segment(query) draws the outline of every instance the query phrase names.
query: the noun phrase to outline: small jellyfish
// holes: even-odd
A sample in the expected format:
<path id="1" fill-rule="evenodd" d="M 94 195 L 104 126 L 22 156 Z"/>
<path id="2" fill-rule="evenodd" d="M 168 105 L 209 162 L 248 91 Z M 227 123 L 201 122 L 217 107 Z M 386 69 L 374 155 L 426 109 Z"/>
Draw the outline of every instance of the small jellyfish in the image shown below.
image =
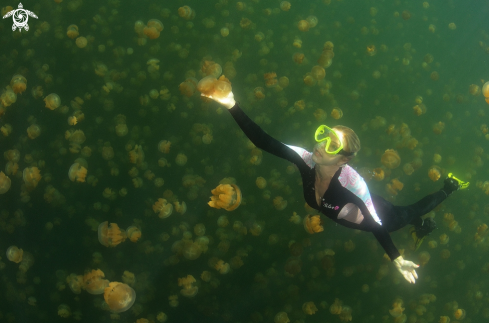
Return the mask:
<path id="1" fill-rule="evenodd" d="M 22 261 L 23 257 L 23 250 L 18 248 L 17 246 L 11 246 L 7 249 L 6 254 L 8 260 L 16 263 L 20 263 Z"/>
<path id="2" fill-rule="evenodd" d="M 4 194 L 5 193 L 10 189 L 11 185 L 11 181 L 9 177 L 5 175 L 1 170 L 0 172 L 0 194 Z M 15 174 L 14 172 L 13 174 Z"/>
<path id="3" fill-rule="evenodd" d="M 342 110 L 340 108 L 336 108 L 332 110 L 331 115 L 334 119 L 338 120 L 338 119 L 342 118 L 343 114 Z"/>
<path id="4" fill-rule="evenodd" d="M 288 203 L 287 200 L 283 199 L 283 197 L 279 196 L 278 196 L 273 199 L 273 204 L 275 208 L 276 209 L 280 211 L 285 209 Z"/>
<path id="5" fill-rule="evenodd" d="M 11 80 L 10 85 L 11 88 L 15 94 L 19 94 L 23 93 L 26 89 L 26 85 L 27 81 L 25 77 L 19 74 L 17 74 L 13 76 Z"/>
<path id="6" fill-rule="evenodd" d="M 72 39 L 74 39 L 78 37 L 79 35 L 78 26 L 73 24 L 67 27 L 67 36 Z"/>
<path id="7" fill-rule="evenodd" d="M 33 124 L 27 128 L 27 132 L 28 136 L 30 139 L 34 139 L 38 137 L 41 133 L 41 129 L 38 124 Z"/>
<path id="8" fill-rule="evenodd" d="M 381 158 L 382 163 L 386 168 L 393 169 L 397 168 L 400 164 L 401 160 L 399 155 L 395 150 L 389 149 L 384 152 L 384 153 Z"/>
<path id="9" fill-rule="evenodd" d="M 36 187 L 42 177 L 40 174 L 40 170 L 36 167 L 28 167 L 24 169 L 23 173 L 23 177 L 24 183 L 25 183 L 27 188 L 32 189 Z"/>
<path id="10" fill-rule="evenodd" d="M 173 205 L 170 203 L 168 203 L 166 199 L 160 198 L 154 203 L 153 207 L 153 211 L 158 214 L 159 217 L 163 219 L 169 217 L 172 213 L 173 209 Z"/>
<path id="11" fill-rule="evenodd" d="M 440 167 L 436 166 L 432 166 L 428 171 L 428 175 L 431 180 L 433 181 L 437 181 L 440 179 L 441 175 L 441 171 Z"/>
<path id="12" fill-rule="evenodd" d="M 299 30 L 304 32 L 309 30 L 310 29 L 310 25 L 308 21 L 306 20 L 300 20 L 297 25 L 297 26 Z"/>
<path id="13" fill-rule="evenodd" d="M 185 6 L 179 8 L 178 11 L 178 15 L 183 18 L 187 20 L 191 20 L 195 18 L 195 11 L 191 8 L 189 6 L 185 5 Z"/>
<path id="14" fill-rule="evenodd" d="M 324 228 L 323 228 L 321 219 L 319 215 L 307 215 L 303 220 L 304 229 L 309 233 L 312 234 L 324 231 Z"/>
<path id="15" fill-rule="evenodd" d="M 183 296 L 188 297 L 193 297 L 197 294 L 198 290 L 198 287 L 193 285 L 196 281 L 194 277 L 192 275 L 188 275 L 188 276 L 182 278 L 178 278 L 178 286 L 182 286 L 183 288 L 180 292 Z"/>
<path id="16" fill-rule="evenodd" d="M 73 273 L 66 278 L 66 282 L 73 293 L 78 294 L 80 294 L 83 287 L 83 275 L 77 275 Z"/>
<path id="17" fill-rule="evenodd" d="M 126 232 L 127 236 L 131 242 L 136 242 L 140 239 L 142 234 L 141 233 L 140 229 L 135 226 L 131 226 L 127 228 Z"/>
<path id="18" fill-rule="evenodd" d="M 135 274 L 128 271 L 124 271 L 122 277 L 122 279 L 125 284 L 132 285 L 136 282 Z"/>
<path id="19" fill-rule="evenodd" d="M 77 38 L 76 37 L 75 43 L 78 48 L 85 48 L 87 46 L 88 42 L 87 38 L 82 36 Z"/>
<path id="20" fill-rule="evenodd" d="M 84 182 L 87 174 L 87 169 L 83 166 L 78 163 L 74 163 L 70 168 L 68 174 L 71 181 Z"/>
<path id="21" fill-rule="evenodd" d="M 69 306 L 65 304 L 62 304 L 58 306 L 58 315 L 63 318 L 67 318 L 71 316 L 71 310 Z"/>
<path id="22" fill-rule="evenodd" d="M 314 302 L 307 302 L 303 304 L 302 309 L 304 313 L 308 315 L 312 315 L 316 313 L 318 310 Z"/>
<path id="23" fill-rule="evenodd" d="M 463 309 L 458 308 L 458 309 L 454 311 L 453 315 L 455 319 L 459 320 L 463 320 L 464 319 L 466 315 L 466 311 Z"/>
<path id="24" fill-rule="evenodd" d="M 263 189 L 267 186 L 267 182 L 265 178 L 261 177 L 257 177 L 256 182 L 257 187 L 261 189 Z"/>
<path id="25" fill-rule="evenodd" d="M 86 273 L 83 277 L 83 289 L 84 289 L 89 293 L 95 295 L 102 294 L 104 293 L 104 289 L 109 286 L 109 281 L 105 279 L 103 279 L 105 276 L 103 272 L 99 269 L 95 270 L 93 270 Z"/>
<path id="26" fill-rule="evenodd" d="M 171 142 L 167 140 L 161 140 L 158 145 L 158 150 L 163 153 L 169 153 L 171 145 Z"/>
<path id="27" fill-rule="evenodd" d="M 60 105 L 61 103 L 60 98 L 57 94 L 53 93 L 50 94 L 44 98 L 44 102 L 46 103 L 45 107 L 51 110 L 53 110 L 57 109 Z"/>
<path id="28" fill-rule="evenodd" d="M 289 323 L 290 321 L 286 312 L 280 312 L 276 314 L 274 318 L 274 323 Z"/>
<path id="29" fill-rule="evenodd" d="M 228 211 L 235 210 L 241 203 L 242 196 L 241 195 L 241 191 L 237 185 L 233 184 L 221 184 L 211 191 L 213 195 L 210 202 L 208 202 L 208 205 L 214 208 L 218 209 L 222 208 Z"/>
<path id="30" fill-rule="evenodd" d="M 108 224 L 108 221 L 100 223 L 98 230 L 98 239 L 101 244 L 107 247 L 114 247 L 123 242 L 124 242 L 127 237 L 125 231 L 120 229 L 116 223 L 112 223 Z"/>
<path id="31" fill-rule="evenodd" d="M 187 156 L 185 154 L 181 153 L 178 153 L 175 159 L 175 163 L 180 166 L 184 166 L 187 162 Z"/>
<path id="32" fill-rule="evenodd" d="M 136 298 L 136 294 L 134 290 L 128 285 L 123 283 L 117 282 L 110 282 L 108 287 L 105 288 L 104 293 L 104 297 L 105 301 L 113 313 L 120 313 L 128 310 L 134 303 Z"/>
<path id="33" fill-rule="evenodd" d="M 280 4 L 280 9 L 283 11 L 289 11 L 291 7 L 291 3 L 288 1 L 282 1 Z"/>

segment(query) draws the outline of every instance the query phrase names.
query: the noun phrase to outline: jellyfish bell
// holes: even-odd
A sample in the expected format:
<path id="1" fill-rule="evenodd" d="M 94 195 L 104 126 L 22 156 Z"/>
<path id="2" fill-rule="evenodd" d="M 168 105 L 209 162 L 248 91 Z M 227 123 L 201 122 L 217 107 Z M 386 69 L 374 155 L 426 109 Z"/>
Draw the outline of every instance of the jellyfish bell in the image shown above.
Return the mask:
<path id="1" fill-rule="evenodd" d="M 134 290 L 128 285 L 123 283 L 117 282 L 110 282 L 108 287 L 104 288 L 104 299 L 110 310 L 114 313 L 120 313 L 126 311 L 131 308 L 134 303 L 136 298 L 136 294 Z"/>
<path id="2" fill-rule="evenodd" d="M 53 110 L 57 109 L 60 105 L 61 101 L 60 102 L 60 97 L 56 94 L 54 93 L 52 93 L 50 94 L 44 98 L 45 103 L 45 107 L 51 110 Z"/>
<path id="3" fill-rule="evenodd" d="M 105 289 L 105 288 L 109 286 L 109 281 L 105 279 L 103 279 L 105 276 L 103 272 L 99 269 L 95 270 L 93 270 L 86 273 L 83 277 L 83 288 L 89 293 L 94 295 L 103 294 Z"/>
<path id="4" fill-rule="evenodd" d="M 321 219 L 319 215 L 307 215 L 303 220 L 304 229 L 309 233 L 312 234 L 324 231 L 324 228 L 323 228 Z"/>
<path id="5" fill-rule="evenodd" d="M 6 254 L 8 260 L 16 263 L 20 263 L 22 261 L 23 257 L 23 250 L 18 248 L 17 246 L 11 246 L 7 249 Z"/>
<path id="6" fill-rule="evenodd" d="M 5 193 L 9 190 L 11 186 L 11 182 L 10 178 L 3 173 L 3 171 L 0 171 L 0 194 L 4 194 Z M 9 163 L 11 163 L 10 161 Z"/>
<path id="7" fill-rule="evenodd" d="M 14 92 L 14 93 L 19 94 L 20 94 L 26 90 L 26 85 L 27 81 L 25 77 L 19 74 L 17 74 L 13 76 L 10 83 L 10 86 Z"/>
<path id="8" fill-rule="evenodd" d="M 108 220 L 99 224 L 98 229 L 98 239 L 101 244 L 107 247 L 114 247 L 121 243 L 125 241 L 126 237 L 127 237 L 125 231 L 121 230 L 116 223 L 112 223 L 111 222 L 109 226 Z"/>
<path id="9" fill-rule="evenodd" d="M 395 150 L 389 149 L 384 152 L 384 153 L 381 158 L 382 163 L 386 168 L 391 169 L 397 168 L 400 164 L 401 160 L 398 153 Z"/>
<path id="10" fill-rule="evenodd" d="M 217 82 L 217 78 L 216 77 L 212 75 L 208 75 L 199 81 L 197 85 L 197 90 L 203 94 L 206 95 L 212 95 L 214 91 L 215 83 Z"/>
<path id="11" fill-rule="evenodd" d="M 74 163 L 70 168 L 68 172 L 69 177 L 71 181 L 84 182 L 87 174 L 87 169 L 83 166 L 78 163 Z"/>
<path id="12" fill-rule="evenodd" d="M 208 202 L 208 205 L 214 208 L 218 209 L 222 208 L 228 211 L 232 211 L 236 209 L 241 203 L 242 198 L 241 191 L 237 185 L 233 184 L 219 184 L 215 189 L 211 191 L 213 195 L 210 202 Z"/>

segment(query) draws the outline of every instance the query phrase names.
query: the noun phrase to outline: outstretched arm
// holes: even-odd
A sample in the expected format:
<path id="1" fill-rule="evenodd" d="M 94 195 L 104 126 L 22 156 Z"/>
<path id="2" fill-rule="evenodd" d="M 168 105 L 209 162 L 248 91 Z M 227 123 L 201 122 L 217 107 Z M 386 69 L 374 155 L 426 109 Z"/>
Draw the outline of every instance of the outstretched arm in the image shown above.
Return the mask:
<path id="1" fill-rule="evenodd" d="M 206 96 L 220 103 L 230 110 L 229 111 L 239 126 L 245 134 L 255 146 L 278 157 L 285 159 L 297 165 L 300 169 L 304 166 L 308 168 L 300 155 L 286 145 L 279 141 L 269 135 L 254 122 L 250 119 L 234 100 L 234 96 L 231 91 L 228 96 L 224 98 L 217 98 L 210 96 Z"/>

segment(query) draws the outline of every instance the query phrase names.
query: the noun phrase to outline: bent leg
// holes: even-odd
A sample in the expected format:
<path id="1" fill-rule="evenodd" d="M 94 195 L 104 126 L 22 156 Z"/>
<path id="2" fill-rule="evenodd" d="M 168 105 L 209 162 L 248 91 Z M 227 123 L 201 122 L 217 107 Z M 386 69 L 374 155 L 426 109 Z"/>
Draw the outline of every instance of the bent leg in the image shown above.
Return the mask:
<path id="1" fill-rule="evenodd" d="M 372 194 L 372 200 L 378 215 L 382 222 L 382 224 L 389 233 L 400 229 L 409 224 L 420 226 L 422 223 L 421 216 L 430 212 L 443 201 L 447 198 L 446 193 L 440 190 L 423 198 L 416 203 L 406 206 L 396 206 L 379 196 Z"/>
<path id="2" fill-rule="evenodd" d="M 412 224 L 416 226 L 421 226 L 422 222 L 421 217 L 431 211 L 448 197 L 444 191 L 440 190 L 423 198 L 417 202 L 413 204 L 406 206 L 394 206 L 394 209 L 397 215 L 403 219 L 402 226 L 400 222 L 398 227 L 394 229 L 394 231 L 400 229 L 408 224 Z"/>

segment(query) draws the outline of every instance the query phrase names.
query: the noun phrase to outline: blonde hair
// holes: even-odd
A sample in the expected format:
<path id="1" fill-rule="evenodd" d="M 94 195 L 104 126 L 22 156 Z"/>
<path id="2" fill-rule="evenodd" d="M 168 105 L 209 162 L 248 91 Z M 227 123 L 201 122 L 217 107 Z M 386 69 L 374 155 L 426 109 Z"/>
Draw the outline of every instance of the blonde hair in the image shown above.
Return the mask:
<path id="1" fill-rule="evenodd" d="M 338 132 L 342 135 L 343 149 L 346 152 L 353 152 L 354 154 L 350 156 L 346 157 L 348 160 L 351 160 L 361 148 L 360 141 L 360 140 L 356 133 L 350 128 L 345 126 L 339 125 L 337 126 L 333 126 L 335 127 L 331 128 Z M 339 148 L 339 142 L 335 143 Z M 332 140 L 333 144 L 334 140 Z"/>

